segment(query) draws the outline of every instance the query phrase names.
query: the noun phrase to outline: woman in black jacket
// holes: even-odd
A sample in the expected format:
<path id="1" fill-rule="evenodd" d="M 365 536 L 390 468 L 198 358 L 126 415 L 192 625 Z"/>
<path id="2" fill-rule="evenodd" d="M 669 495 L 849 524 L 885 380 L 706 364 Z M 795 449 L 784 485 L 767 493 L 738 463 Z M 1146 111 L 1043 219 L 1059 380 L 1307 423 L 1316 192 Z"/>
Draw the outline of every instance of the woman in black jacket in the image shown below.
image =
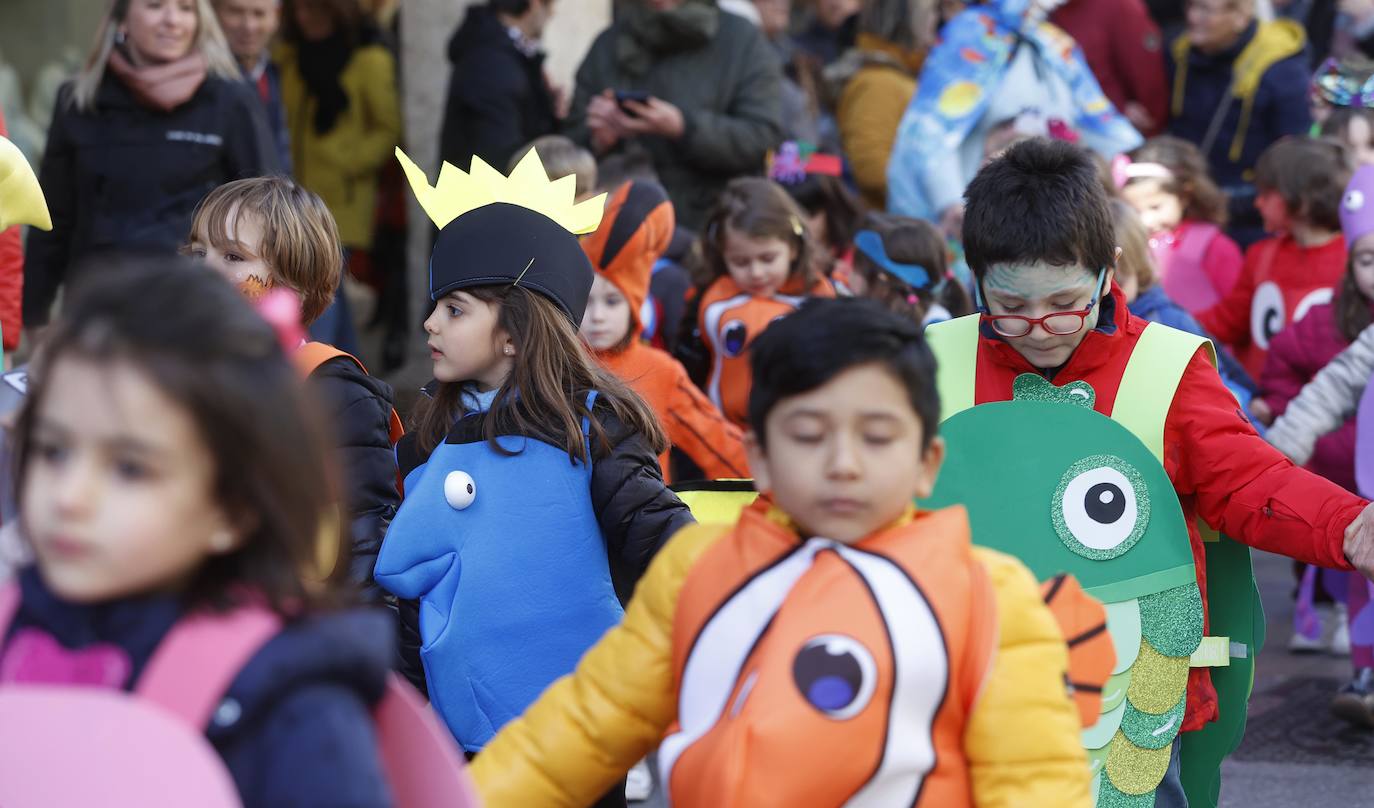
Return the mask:
<path id="1" fill-rule="evenodd" d="M 110 9 L 84 71 L 60 90 L 40 174 L 54 226 L 52 232 L 31 231 L 26 250 L 23 319 L 27 328 L 45 325 L 58 290 L 72 268 L 92 253 L 112 249 L 175 250 L 188 230 L 195 205 L 208 191 L 228 180 L 276 172 L 275 149 L 254 91 L 242 81 L 208 1 L 116 0 Z"/>

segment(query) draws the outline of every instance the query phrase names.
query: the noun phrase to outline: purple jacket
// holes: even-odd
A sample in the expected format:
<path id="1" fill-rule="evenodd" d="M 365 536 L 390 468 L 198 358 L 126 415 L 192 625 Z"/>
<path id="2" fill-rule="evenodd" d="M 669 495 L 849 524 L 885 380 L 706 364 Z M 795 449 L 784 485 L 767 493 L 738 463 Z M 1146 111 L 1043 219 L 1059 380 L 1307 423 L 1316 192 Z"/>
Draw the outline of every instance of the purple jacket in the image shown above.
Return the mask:
<path id="1" fill-rule="evenodd" d="M 1350 344 L 1336 327 L 1333 304 L 1315 305 L 1302 319 L 1286 328 L 1272 340 L 1260 380 L 1261 395 L 1277 417 L 1285 412 L 1289 403 L 1315 375 Z M 1353 492 L 1357 490 L 1354 472 L 1354 461 L 1356 436 L 1355 419 L 1352 415 L 1339 429 L 1320 438 L 1306 468 Z"/>

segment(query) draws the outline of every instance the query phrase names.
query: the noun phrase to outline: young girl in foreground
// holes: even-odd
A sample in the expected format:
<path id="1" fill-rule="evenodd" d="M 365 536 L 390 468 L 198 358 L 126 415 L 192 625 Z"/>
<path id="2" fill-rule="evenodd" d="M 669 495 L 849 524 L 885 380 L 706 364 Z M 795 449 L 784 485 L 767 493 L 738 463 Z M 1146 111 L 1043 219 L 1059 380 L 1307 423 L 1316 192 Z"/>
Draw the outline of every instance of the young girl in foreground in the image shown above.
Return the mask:
<path id="1" fill-rule="evenodd" d="M 432 313 L 425 323 L 436 381 L 412 431 L 397 446 L 406 497 L 385 538 L 374 575 L 379 584 L 401 598 L 418 601 L 419 652 L 431 701 L 466 751 L 477 754 L 501 726 L 521 713 L 549 683 L 571 671 L 583 652 L 622 617 L 621 604 L 661 543 L 691 520 L 689 511 L 663 484 L 657 456 L 667 446 L 660 426 L 642 400 L 587 356 L 577 332 L 593 279 L 593 269 L 573 233 L 553 216 L 580 215 L 588 231 L 599 222 L 603 199 L 554 210 L 470 198 L 464 174 L 448 166 L 435 193 L 416 166 L 403 160 L 412 184 L 431 218 L 443 223 L 431 261 Z M 489 170 L 505 187 L 502 198 L 536 201 L 553 197 L 536 152 L 531 152 L 507 180 Z"/>
<path id="2" fill-rule="evenodd" d="M 336 503 L 324 462 L 324 443 L 302 397 L 298 375 L 284 355 L 273 330 L 228 283 L 200 268 L 157 262 L 129 268 L 110 266 L 76 289 L 40 356 L 16 432 L 22 526 L 37 562 L 19 573 L 20 604 L 0 645 L 0 684 L 84 685 L 131 692 L 169 630 L 184 618 L 255 602 L 271 608 L 287 626 L 248 661 L 228 688 L 226 698 L 205 735 L 224 760 L 245 806 L 387 806 L 391 803 L 380 765 L 370 708 L 383 695 L 393 640 L 383 614 L 332 611 L 329 585 L 304 582 L 319 540 L 339 540 L 327 535 Z"/>

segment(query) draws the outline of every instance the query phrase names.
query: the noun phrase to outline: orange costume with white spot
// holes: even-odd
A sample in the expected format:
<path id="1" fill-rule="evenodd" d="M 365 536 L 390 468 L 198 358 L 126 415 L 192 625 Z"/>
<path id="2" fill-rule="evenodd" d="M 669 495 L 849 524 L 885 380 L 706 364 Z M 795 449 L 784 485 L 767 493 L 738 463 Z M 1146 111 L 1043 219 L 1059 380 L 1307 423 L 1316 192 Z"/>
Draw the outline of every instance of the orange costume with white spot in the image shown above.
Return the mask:
<path id="1" fill-rule="evenodd" d="M 653 266 L 669 245 L 675 226 L 675 213 L 665 191 L 655 183 L 636 181 L 623 185 L 612 194 L 598 230 L 582 239 L 582 246 L 598 275 L 615 285 L 628 301 L 631 316 L 628 345 L 593 353 L 601 365 L 626 383 L 651 406 L 665 430 L 672 446 L 683 450 L 708 479 L 743 478 L 749 476 L 741 431 L 725 419 L 713 403 L 692 383 L 685 368 L 669 354 L 640 341 L 643 328 L 640 315 L 649 292 Z M 658 458 L 665 481 L 672 482 L 668 449 Z"/>
<path id="2" fill-rule="evenodd" d="M 747 351 L 751 342 L 775 320 L 796 310 L 807 297 L 835 297 L 835 292 L 830 282 L 822 279 L 808 291 L 803 292 L 798 281 L 792 280 L 774 295 L 763 297 L 747 294 L 726 274 L 715 280 L 703 293 L 700 303 L 698 324 L 701 336 L 711 354 L 711 367 L 707 388 L 711 400 L 732 423 L 744 428 L 748 422 L 748 401 L 752 378 Z"/>
<path id="3" fill-rule="evenodd" d="M 557 682 L 518 720 L 508 725 L 474 762 L 473 773 L 488 806 L 589 804 L 656 743 L 668 796 L 679 806 L 1042 806 L 1087 806 L 1090 800 L 1087 762 L 1078 742 L 1079 719 L 1063 688 L 1067 659 L 1064 642 L 1028 571 L 1013 558 L 970 545 L 966 515 L 960 508 L 917 514 L 850 546 L 818 538 L 802 541 L 782 514 L 761 501 L 745 511 L 736 526 L 694 526 L 677 535 L 655 559 L 620 625 L 589 651 L 574 674 Z"/>

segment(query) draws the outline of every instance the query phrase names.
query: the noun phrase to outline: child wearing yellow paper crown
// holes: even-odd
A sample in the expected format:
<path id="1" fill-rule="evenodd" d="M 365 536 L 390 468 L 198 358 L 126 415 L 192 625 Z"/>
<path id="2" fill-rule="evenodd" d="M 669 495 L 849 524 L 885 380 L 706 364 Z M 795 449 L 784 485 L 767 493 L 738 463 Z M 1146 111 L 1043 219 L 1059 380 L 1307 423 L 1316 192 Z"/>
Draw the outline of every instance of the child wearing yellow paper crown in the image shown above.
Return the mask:
<path id="1" fill-rule="evenodd" d="M 1079 744 L 1079 717 L 1065 695 L 1066 653 L 1063 638 L 1026 568 L 1008 556 L 972 546 L 963 508 L 916 513 L 911 500 L 930 494 L 943 459 L 933 359 L 918 325 L 868 300 L 820 300 L 772 325 L 752 347 L 749 456 L 762 497 L 733 524 L 693 527 L 676 536 L 654 562 L 621 624 L 588 652 L 573 675 L 557 683 L 488 747 L 472 769 L 487 805 L 582 806 L 658 742 L 661 780 L 674 805 L 718 808 L 752 805 L 1048 806 L 1082 808 L 1090 804 L 1087 760 Z"/>
<path id="2" fill-rule="evenodd" d="M 689 511 L 663 483 L 656 458 L 666 445 L 658 422 L 642 400 L 588 356 L 577 335 L 594 273 L 574 234 L 594 231 L 603 213 L 604 197 L 574 205 L 573 177 L 549 183 L 536 151 L 531 151 L 507 179 L 475 158 L 469 175 L 445 163 L 433 189 L 412 161 L 398 154 L 421 205 L 440 228 L 430 263 L 430 295 L 435 308 L 425 323 L 436 379 L 410 433 L 397 446 L 406 495 L 383 543 L 373 577 L 402 600 L 419 600 L 418 618 L 419 654 L 431 702 L 468 753 L 477 754 L 504 724 L 515 717 L 622 617 L 617 590 L 627 595 L 665 538 L 692 521 Z"/>

